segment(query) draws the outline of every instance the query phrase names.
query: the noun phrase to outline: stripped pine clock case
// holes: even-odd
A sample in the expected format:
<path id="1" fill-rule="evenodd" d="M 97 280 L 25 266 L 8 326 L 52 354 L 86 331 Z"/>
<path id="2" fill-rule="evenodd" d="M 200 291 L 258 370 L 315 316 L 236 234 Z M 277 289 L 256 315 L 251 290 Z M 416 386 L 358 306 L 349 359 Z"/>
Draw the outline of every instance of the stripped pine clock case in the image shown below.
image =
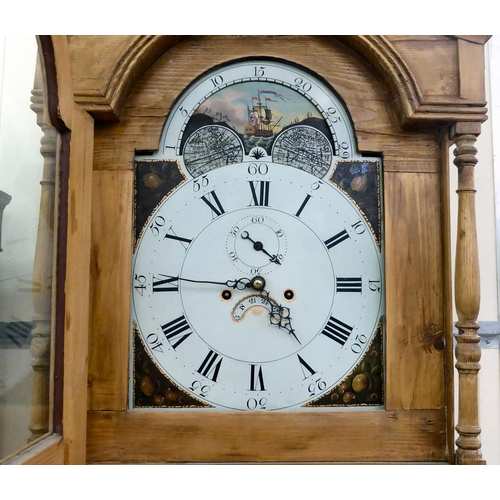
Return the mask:
<path id="1" fill-rule="evenodd" d="M 91 321 L 89 364 L 88 460 L 92 462 L 325 462 L 453 461 L 453 401 L 447 169 L 450 121 L 466 121 L 471 130 L 484 119 L 484 104 L 477 89 L 448 87 L 448 97 L 428 98 L 441 92 L 440 75 L 426 75 L 411 56 L 415 41 L 401 37 L 366 36 L 186 37 L 129 37 L 96 37 L 110 62 L 127 47 L 127 56 L 115 66 L 100 98 L 85 88 L 91 80 L 75 65 L 76 100 L 96 118 L 93 185 Z M 273 143 L 245 144 L 266 128 L 251 114 L 261 97 L 279 100 L 277 85 L 310 103 L 306 89 L 299 93 L 296 78 L 309 78 L 327 88 L 351 130 L 349 158 L 341 158 L 343 140 L 324 107 L 313 97 L 327 128 L 304 115 L 271 131 Z M 335 299 L 370 292 L 370 282 L 380 282 L 381 290 L 361 355 L 334 374 L 305 350 L 321 340 L 321 350 L 351 347 L 357 319 L 343 320 Z M 279 360 L 274 347 L 261 354 L 243 352 L 242 343 L 220 345 L 211 337 L 210 324 L 236 335 L 250 335 L 258 314 L 238 322 L 235 303 L 259 313 L 273 342 L 287 342 L 287 357 L 295 362 L 282 370 L 298 370 L 297 383 L 271 391 L 272 377 L 267 367 Z M 305 258 L 294 237 L 302 230 L 315 245 L 312 251 L 326 271 L 314 277 L 327 292 L 310 291 L 314 298 L 330 297 L 309 337 L 301 339 L 305 274 L 294 265 Z M 223 97 L 219 76 L 225 79 L 233 65 L 240 68 L 248 62 L 259 86 L 241 93 L 257 100 L 242 102 L 245 124 L 228 123 L 231 115 L 206 100 Z M 371 241 L 366 271 L 335 270 L 339 265 L 332 254 L 357 238 L 356 227 Z M 445 36 L 426 39 L 426 56 L 431 61 L 438 47 L 453 72 L 466 71 L 453 62 L 452 52 L 466 43 L 460 60 L 470 59 L 470 41 Z M 320 181 L 328 205 L 345 206 L 328 217 L 339 225 L 327 230 L 310 214 Z M 211 395 L 228 374 L 229 358 L 239 360 L 241 372 L 226 388 L 242 396 Z M 257 72 L 271 63 L 296 72 L 291 80 L 271 82 Z M 314 145 L 314 164 L 326 174 L 321 178 L 297 164 L 303 144 Z M 329 375 L 327 387 L 317 384 L 319 399 L 309 395 L 304 378 L 322 370 Z M 360 398 L 366 385 L 376 383 L 381 386 L 373 401 L 343 401 L 346 392 Z M 252 399 L 259 405 L 264 387 L 277 402 L 273 411 L 252 411 Z M 203 160 L 219 139 L 228 147 L 226 154 Z M 73 56 L 80 55 L 87 38 L 71 37 Z M 176 366 L 174 360 L 195 339 L 200 344 Z M 356 199 L 362 186 L 375 193 L 370 202 Z M 306 392 L 288 400 L 275 395 L 298 388 Z M 171 357 L 162 359 L 154 347 L 156 337 Z M 198 307 L 205 288 L 218 297 Z M 204 82 L 214 90 L 194 94 L 189 91 Z M 216 263 L 212 270 L 203 260 L 206 247 Z M 186 406 L 214 406 L 210 408 L 177 408 L 181 392 Z M 298 278 L 297 290 L 286 282 L 287 274 Z M 198 95 L 188 107 L 183 108 L 183 96 Z M 184 231 L 184 216 L 192 218 L 191 232 Z M 210 398 L 193 388 L 209 385 Z M 363 168 L 371 175 L 364 180 L 355 180 Z M 250 299 L 265 301 L 257 308 L 251 307 Z M 357 393 L 349 376 L 365 375 L 357 379 Z M 238 90 L 235 79 L 225 91 Z M 145 295 L 149 305 L 136 308 Z M 157 189 L 155 199 L 143 193 Z M 367 213 L 376 206 L 375 219 Z M 231 287 L 243 283 L 245 290 Z"/>

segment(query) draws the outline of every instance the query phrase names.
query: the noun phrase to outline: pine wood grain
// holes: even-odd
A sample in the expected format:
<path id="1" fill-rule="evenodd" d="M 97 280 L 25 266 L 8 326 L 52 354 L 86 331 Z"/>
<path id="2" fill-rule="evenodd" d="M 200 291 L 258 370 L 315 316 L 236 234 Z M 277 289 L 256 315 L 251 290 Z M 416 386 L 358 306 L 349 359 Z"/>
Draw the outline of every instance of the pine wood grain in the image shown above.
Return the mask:
<path id="1" fill-rule="evenodd" d="M 441 198 L 439 176 L 430 174 L 385 173 L 384 177 L 385 201 L 386 310 L 387 323 L 386 346 L 387 372 L 386 404 L 388 409 L 444 408 L 444 365 L 443 258 L 442 254 L 443 246 L 440 218 Z"/>
<path id="2" fill-rule="evenodd" d="M 127 403 L 129 345 L 132 242 L 133 176 L 132 171 L 94 171 L 92 198 L 92 238 L 91 287 L 92 329 L 90 335 L 88 407 L 92 409 L 126 409 Z"/>
<path id="3" fill-rule="evenodd" d="M 36 452 L 24 457 L 19 457 L 23 459 L 19 462 L 23 465 L 65 465 L 65 451 L 67 447 L 62 438 L 58 439 L 53 438 L 49 438 L 50 443 L 46 445 L 45 441 L 39 444 L 44 448 L 39 452 L 36 446 L 34 450 Z"/>
<path id="4" fill-rule="evenodd" d="M 177 415 L 154 412 L 89 412 L 88 461 L 92 463 L 115 463 L 210 462 L 319 462 L 356 461 L 360 462 L 379 461 L 445 461 L 445 412 L 437 410 L 414 412 L 361 411 L 353 413 L 331 412 L 315 412 L 311 414 L 287 413 L 237 413 L 223 414 L 219 412 L 198 414 L 184 412 Z"/>
<path id="5" fill-rule="evenodd" d="M 89 301 L 90 277 L 91 202 L 92 196 L 92 157 L 89 153 L 93 145 L 93 118 L 75 107 L 72 117 L 72 133 L 70 145 L 70 159 L 71 171 L 68 188 L 68 217 L 65 300 L 64 368 L 63 427 L 64 439 L 71 443 L 67 450 L 66 459 L 68 464 L 85 464 L 85 458 L 88 350 L 89 352 L 90 305 Z"/>

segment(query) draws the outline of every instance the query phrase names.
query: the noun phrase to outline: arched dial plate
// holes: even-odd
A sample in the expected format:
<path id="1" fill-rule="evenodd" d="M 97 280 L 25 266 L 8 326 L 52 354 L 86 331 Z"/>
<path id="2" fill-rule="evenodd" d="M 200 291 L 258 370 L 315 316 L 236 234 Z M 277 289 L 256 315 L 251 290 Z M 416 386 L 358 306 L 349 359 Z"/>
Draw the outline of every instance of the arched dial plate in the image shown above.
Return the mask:
<path id="1" fill-rule="evenodd" d="M 340 99 L 318 78 L 297 67 L 277 61 L 260 60 L 233 63 L 203 75 L 182 94 L 172 108 L 163 131 L 159 151 L 152 156 L 136 158 L 138 166 L 151 165 L 143 195 L 162 197 L 162 182 L 170 186 L 138 232 L 134 248 L 132 310 L 132 326 L 154 367 L 191 399 L 222 410 L 268 410 L 301 409 L 327 395 L 357 369 L 372 344 L 384 313 L 383 264 L 379 226 L 380 195 L 377 160 L 364 158 L 356 151 L 352 125 Z M 172 188 L 168 179 L 184 179 Z M 151 175 L 158 175 L 158 182 L 151 182 Z M 132 383 L 131 392 L 141 390 Z"/>

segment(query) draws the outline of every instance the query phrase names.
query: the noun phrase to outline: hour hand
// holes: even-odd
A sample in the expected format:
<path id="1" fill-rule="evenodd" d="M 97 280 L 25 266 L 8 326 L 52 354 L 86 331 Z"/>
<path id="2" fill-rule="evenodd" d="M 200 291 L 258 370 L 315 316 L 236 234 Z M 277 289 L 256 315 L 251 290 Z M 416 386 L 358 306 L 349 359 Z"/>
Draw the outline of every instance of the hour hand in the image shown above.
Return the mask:
<path id="1" fill-rule="evenodd" d="M 270 323 L 286 330 L 296 339 L 299 344 L 301 343 L 296 334 L 292 326 L 290 312 L 290 308 L 282 306 L 269 297 L 269 292 L 262 290 L 260 295 L 265 298 L 268 302 L 271 308 L 270 313 Z"/>

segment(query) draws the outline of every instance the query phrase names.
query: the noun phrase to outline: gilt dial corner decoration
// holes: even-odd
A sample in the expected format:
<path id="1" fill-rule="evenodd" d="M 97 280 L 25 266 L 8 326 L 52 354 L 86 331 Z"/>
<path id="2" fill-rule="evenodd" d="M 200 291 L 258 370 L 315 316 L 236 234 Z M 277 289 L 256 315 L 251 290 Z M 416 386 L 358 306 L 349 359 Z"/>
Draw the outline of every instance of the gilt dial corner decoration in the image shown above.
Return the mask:
<path id="1" fill-rule="evenodd" d="M 279 60 L 235 61 L 199 77 L 179 96 L 166 120 L 158 152 L 149 157 L 136 157 L 136 222 L 132 284 L 132 341 L 131 408 L 231 410 L 251 411 L 383 406 L 383 321 L 384 309 L 380 158 L 365 157 L 357 151 L 352 124 L 345 106 L 325 82 L 305 70 Z"/>

